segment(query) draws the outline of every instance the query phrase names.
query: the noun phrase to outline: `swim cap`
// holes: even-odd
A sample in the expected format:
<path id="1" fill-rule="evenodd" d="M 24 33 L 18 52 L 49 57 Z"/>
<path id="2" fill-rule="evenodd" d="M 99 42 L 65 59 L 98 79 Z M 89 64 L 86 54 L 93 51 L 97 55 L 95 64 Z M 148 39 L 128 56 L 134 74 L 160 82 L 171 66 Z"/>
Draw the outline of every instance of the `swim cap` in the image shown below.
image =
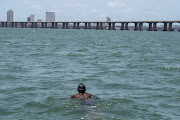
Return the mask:
<path id="1" fill-rule="evenodd" d="M 80 83 L 77 90 L 80 91 L 85 91 L 86 89 L 85 85 L 81 83 Z"/>

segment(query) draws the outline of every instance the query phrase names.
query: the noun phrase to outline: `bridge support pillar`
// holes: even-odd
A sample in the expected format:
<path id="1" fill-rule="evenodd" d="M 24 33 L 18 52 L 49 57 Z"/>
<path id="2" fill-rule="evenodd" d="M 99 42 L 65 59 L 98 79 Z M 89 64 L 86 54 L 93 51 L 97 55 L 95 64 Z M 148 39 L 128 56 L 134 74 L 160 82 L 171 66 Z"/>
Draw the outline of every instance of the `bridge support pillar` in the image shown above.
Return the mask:
<path id="1" fill-rule="evenodd" d="M 26 29 L 27 27 L 27 23 L 25 21 L 24 26 Z"/>
<path id="2" fill-rule="evenodd" d="M 24 24 L 24 28 L 26 28 L 27 27 L 25 21 Z"/>
<path id="3" fill-rule="evenodd" d="M 97 23 L 96 28 L 98 31 L 99 29 L 99 23 Z"/>
<path id="4" fill-rule="evenodd" d="M 157 31 L 157 23 L 153 23 L 153 31 Z"/>
<path id="5" fill-rule="evenodd" d="M 85 29 L 87 29 L 87 23 L 85 23 Z"/>
<path id="6" fill-rule="evenodd" d="M 135 28 L 134 29 L 135 31 L 138 30 L 138 23 L 135 23 Z"/>
<path id="7" fill-rule="evenodd" d="M 16 29 L 18 25 L 17 24 L 19 23 L 15 23 L 15 27 Z"/>
<path id="8" fill-rule="evenodd" d="M 41 28 L 44 28 L 44 23 L 41 23 Z"/>
<path id="9" fill-rule="evenodd" d="M 115 23 L 112 23 L 112 30 L 115 30 Z"/>
<path id="10" fill-rule="evenodd" d="M 125 23 L 125 30 L 129 30 L 128 27 L 128 23 Z"/>
<path id="11" fill-rule="evenodd" d="M 7 22 L 5 22 L 4 25 L 4 27 L 7 27 Z"/>
<path id="12" fill-rule="evenodd" d="M 28 27 L 27 26 L 25 22 L 24 23 L 24 28 Z"/>
<path id="13" fill-rule="evenodd" d="M 35 24 L 35 28 L 38 28 L 38 26 L 36 22 Z"/>
<path id="14" fill-rule="evenodd" d="M 167 23 L 164 23 L 164 27 L 163 31 L 167 31 Z"/>
<path id="15" fill-rule="evenodd" d="M 24 28 L 24 23 L 22 21 L 21 25 L 21 28 Z"/>
<path id="16" fill-rule="evenodd" d="M 73 29 L 77 29 L 76 24 L 75 22 L 73 28 Z"/>
<path id="17" fill-rule="evenodd" d="M 31 23 L 31 28 L 34 28 L 34 23 Z"/>
<path id="18" fill-rule="evenodd" d="M 51 28 L 55 28 L 55 23 L 52 23 L 52 24 Z"/>
<path id="19" fill-rule="evenodd" d="M 10 24 L 12 23 L 7 22 L 7 27 L 10 27 Z"/>
<path id="20" fill-rule="evenodd" d="M 65 23 L 63 23 L 62 28 L 63 29 L 65 29 Z"/>
<path id="21" fill-rule="evenodd" d="M 91 29 L 91 23 L 88 23 L 88 29 Z"/>
<path id="22" fill-rule="evenodd" d="M 64 28 L 68 29 L 69 27 L 68 28 L 68 23 L 66 23 L 66 27 Z"/>
<path id="23" fill-rule="evenodd" d="M 34 23 L 31 23 L 31 28 L 35 27 L 34 26 Z"/>
<path id="24" fill-rule="evenodd" d="M 4 27 L 7 27 L 7 22 L 5 22 L 4 25 Z"/>
<path id="25" fill-rule="evenodd" d="M 11 27 L 11 23 L 9 21 L 7 24 L 7 27 Z"/>
<path id="26" fill-rule="evenodd" d="M 142 30 L 143 27 L 143 23 L 139 23 L 139 29 L 137 30 L 142 31 L 143 29 Z"/>
<path id="27" fill-rule="evenodd" d="M 27 23 L 23 23 L 25 24 L 25 28 L 27 28 Z"/>
<path id="28" fill-rule="evenodd" d="M 9 24 L 8 22 L 8 27 L 11 27 L 12 26 L 12 22 L 10 22 Z"/>
<path id="29" fill-rule="evenodd" d="M 7 23 L 6 21 L 5 26 L 8 27 L 8 22 Z"/>
<path id="30" fill-rule="evenodd" d="M 100 23 L 100 30 L 103 30 L 103 23 Z"/>
<path id="31" fill-rule="evenodd" d="M 172 24 L 173 23 L 169 23 L 169 31 L 173 31 Z"/>
<path id="32" fill-rule="evenodd" d="M 124 30 L 124 23 L 121 23 L 121 29 L 119 30 Z"/>
<path id="33" fill-rule="evenodd" d="M 46 22 L 45 24 L 45 28 L 47 28 L 48 27 Z"/>
<path id="34" fill-rule="evenodd" d="M 77 29 L 81 29 L 80 28 L 79 24 L 81 23 L 77 23 Z"/>
<path id="35" fill-rule="evenodd" d="M 55 23 L 55 28 L 58 28 L 58 23 Z"/>
<path id="36" fill-rule="evenodd" d="M 109 27 L 108 30 L 111 30 L 112 28 L 111 23 L 109 23 Z"/>
<path id="37" fill-rule="evenodd" d="M 2 22 L 2 27 L 4 27 L 4 22 Z"/>
<path id="38" fill-rule="evenodd" d="M 11 27 L 14 27 L 14 22 L 12 22 Z"/>
<path id="39" fill-rule="evenodd" d="M 147 30 L 152 31 L 152 23 L 149 23 L 149 29 Z"/>
<path id="40" fill-rule="evenodd" d="M 7 23 L 8 25 L 8 27 L 11 27 L 11 22 Z"/>

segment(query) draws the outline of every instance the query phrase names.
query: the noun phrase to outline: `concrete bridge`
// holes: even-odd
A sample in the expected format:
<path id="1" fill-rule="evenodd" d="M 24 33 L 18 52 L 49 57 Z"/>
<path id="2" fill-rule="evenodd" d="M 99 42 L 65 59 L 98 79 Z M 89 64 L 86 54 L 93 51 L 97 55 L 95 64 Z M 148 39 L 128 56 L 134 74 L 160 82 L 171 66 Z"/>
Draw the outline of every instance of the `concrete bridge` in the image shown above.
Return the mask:
<path id="1" fill-rule="evenodd" d="M 180 23 L 180 19 L 179 21 L 113 21 L 109 22 L 101 21 L 76 21 L 72 22 L 68 21 L 50 22 L 33 22 L 15 21 L 12 22 L 8 21 L 0 21 L 0 27 L 10 27 L 15 28 L 19 27 L 24 28 L 52 28 L 73 29 L 80 29 L 81 26 L 81 29 L 83 25 L 83 29 L 94 29 L 101 30 L 105 29 L 112 30 L 116 30 L 116 25 L 119 24 L 120 30 L 129 30 L 129 24 L 134 24 L 134 30 L 142 31 L 143 30 L 142 28 L 144 23 L 149 24 L 148 30 L 151 31 L 157 31 L 157 24 L 159 23 L 163 24 L 163 31 L 173 31 L 173 23 Z"/>

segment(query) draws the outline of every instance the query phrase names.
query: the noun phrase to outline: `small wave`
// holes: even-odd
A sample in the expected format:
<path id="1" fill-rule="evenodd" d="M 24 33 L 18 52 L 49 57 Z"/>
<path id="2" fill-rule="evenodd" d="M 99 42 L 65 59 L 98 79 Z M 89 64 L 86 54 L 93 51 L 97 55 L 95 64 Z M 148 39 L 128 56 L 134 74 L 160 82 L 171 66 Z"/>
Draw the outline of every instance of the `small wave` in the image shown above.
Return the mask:
<path id="1" fill-rule="evenodd" d="M 108 56 L 112 57 L 123 57 L 122 53 L 120 52 L 115 52 L 117 53 L 113 53 Z"/>
<path id="2" fill-rule="evenodd" d="M 31 86 L 22 86 L 24 87 L 21 86 L 16 88 L 13 90 L 22 92 L 23 90 L 23 92 L 26 91 L 33 91 L 37 89 L 37 87 Z"/>
<path id="3" fill-rule="evenodd" d="M 152 98 L 156 98 L 160 99 L 161 98 L 168 98 L 168 99 L 173 96 L 169 95 L 161 94 L 156 94 L 158 95 L 152 95 Z"/>
<path id="4" fill-rule="evenodd" d="M 89 50 L 85 48 L 81 48 L 83 49 L 79 49 L 76 51 L 81 52 L 87 52 Z"/>
<path id="5" fill-rule="evenodd" d="M 73 52 L 69 53 L 68 52 L 67 56 L 72 57 L 80 57 L 84 55 L 77 53 L 71 53 Z"/>
<path id="6" fill-rule="evenodd" d="M 126 89 L 130 90 L 140 88 L 136 85 L 125 84 L 113 83 L 108 83 L 110 84 L 106 84 L 105 87 L 105 88 L 112 89 L 120 89 L 118 88 Z"/>
<path id="7" fill-rule="evenodd" d="M 100 46 L 104 46 L 104 44 L 100 44 L 102 43 L 96 45 Z"/>
<path id="8" fill-rule="evenodd" d="M 67 111 L 77 109 L 78 107 L 79 102 L 77 101 L 72 101 L 74 100 L 70 101 L 63 101 L 62 103 L 62 99 L 59 103 L 58 101 L 58 99 L 56 102 L 52 102 L 54 103 L 50 106 L 52 107 L 50 107 L 45 111 L 49 113 L 50 112 L 56 112 Z"/>
<path id="9" fill-rule="evenodd" d="M 24 106 L 24 107 L 28 107 L 41 108 L 48 108 L 50 106 L 47 104 L 43 104 L 39 102 L 33 101 L 31 102 L 27 102 Z"/>
<path id="10" fill-rule="evenodd" d="M 6 109 L 4 109 L 0 108 L 0 114 L 1 116 L 6 115 L 12 114 L 12 112 Z"/>
<path id="11" fill-rule="evenodd" d="M 177 85 L 180 85 L 180 81 L 179 78 L 175 78 L 177 79 L 172 79 L 168 81 L 169 83 Z"/>
<path id="12" fill-rule="evenodd" d="M 119 47 L 125 48 L 129 48 L 131 46 L 126 45 L 122 45 Z"/>
<path id="13" fill-rule="evenodd" d="M 170 70 L 180 70 L 180 67 L 160 67 L 161 69 Z"/>
<path id="14" fill-rule="evenodd" d="M 97 102 L 97 106 L 99 106 L 101 108 L 119 108 L 119 106 L 128 104 L 132 104 L 135 103 L 132 99 L 124 98 L 113 98 L 109 99 L 105 99 L 107 100 L 102 99 L 95 101 Z"/>

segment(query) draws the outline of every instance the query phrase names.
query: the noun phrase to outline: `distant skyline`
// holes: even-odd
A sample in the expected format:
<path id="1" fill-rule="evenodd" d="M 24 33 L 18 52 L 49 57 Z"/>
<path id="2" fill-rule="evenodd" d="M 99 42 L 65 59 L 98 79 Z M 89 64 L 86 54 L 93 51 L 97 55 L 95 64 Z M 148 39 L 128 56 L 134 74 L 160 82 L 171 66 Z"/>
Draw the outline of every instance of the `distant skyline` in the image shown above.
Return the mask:
<path id="1" fill-rule="evenodd" d="M 76 21 L 80 20 L 85 21 L 105 21 L 106 17 L 110 17 L 112 21 L 119 20 L 128 20 L 126 21 L 135 20 L 179 20 L 180 18 L 180 12 L 179 14 L 180 9 L 179 4 L 180 6 L 180 0 L 90 0 L 92 1 L 86 0 L 52 0 L 38 0 L 2 0 L 0 6 L 0 21 L 6 21 L 7 19 L 7 11 L 11 9 L 12 10 L 14 11 L 14 21 L 27 21 L 27 17 L 33 14 L 34 16 L 35 21 L 37 21 L 37 19 L 41 19 L 45 22 L 45 16 L 46 12 L 55 12 L 56 17 L 56 21 L 68 20 L 69 21 Z"/>

